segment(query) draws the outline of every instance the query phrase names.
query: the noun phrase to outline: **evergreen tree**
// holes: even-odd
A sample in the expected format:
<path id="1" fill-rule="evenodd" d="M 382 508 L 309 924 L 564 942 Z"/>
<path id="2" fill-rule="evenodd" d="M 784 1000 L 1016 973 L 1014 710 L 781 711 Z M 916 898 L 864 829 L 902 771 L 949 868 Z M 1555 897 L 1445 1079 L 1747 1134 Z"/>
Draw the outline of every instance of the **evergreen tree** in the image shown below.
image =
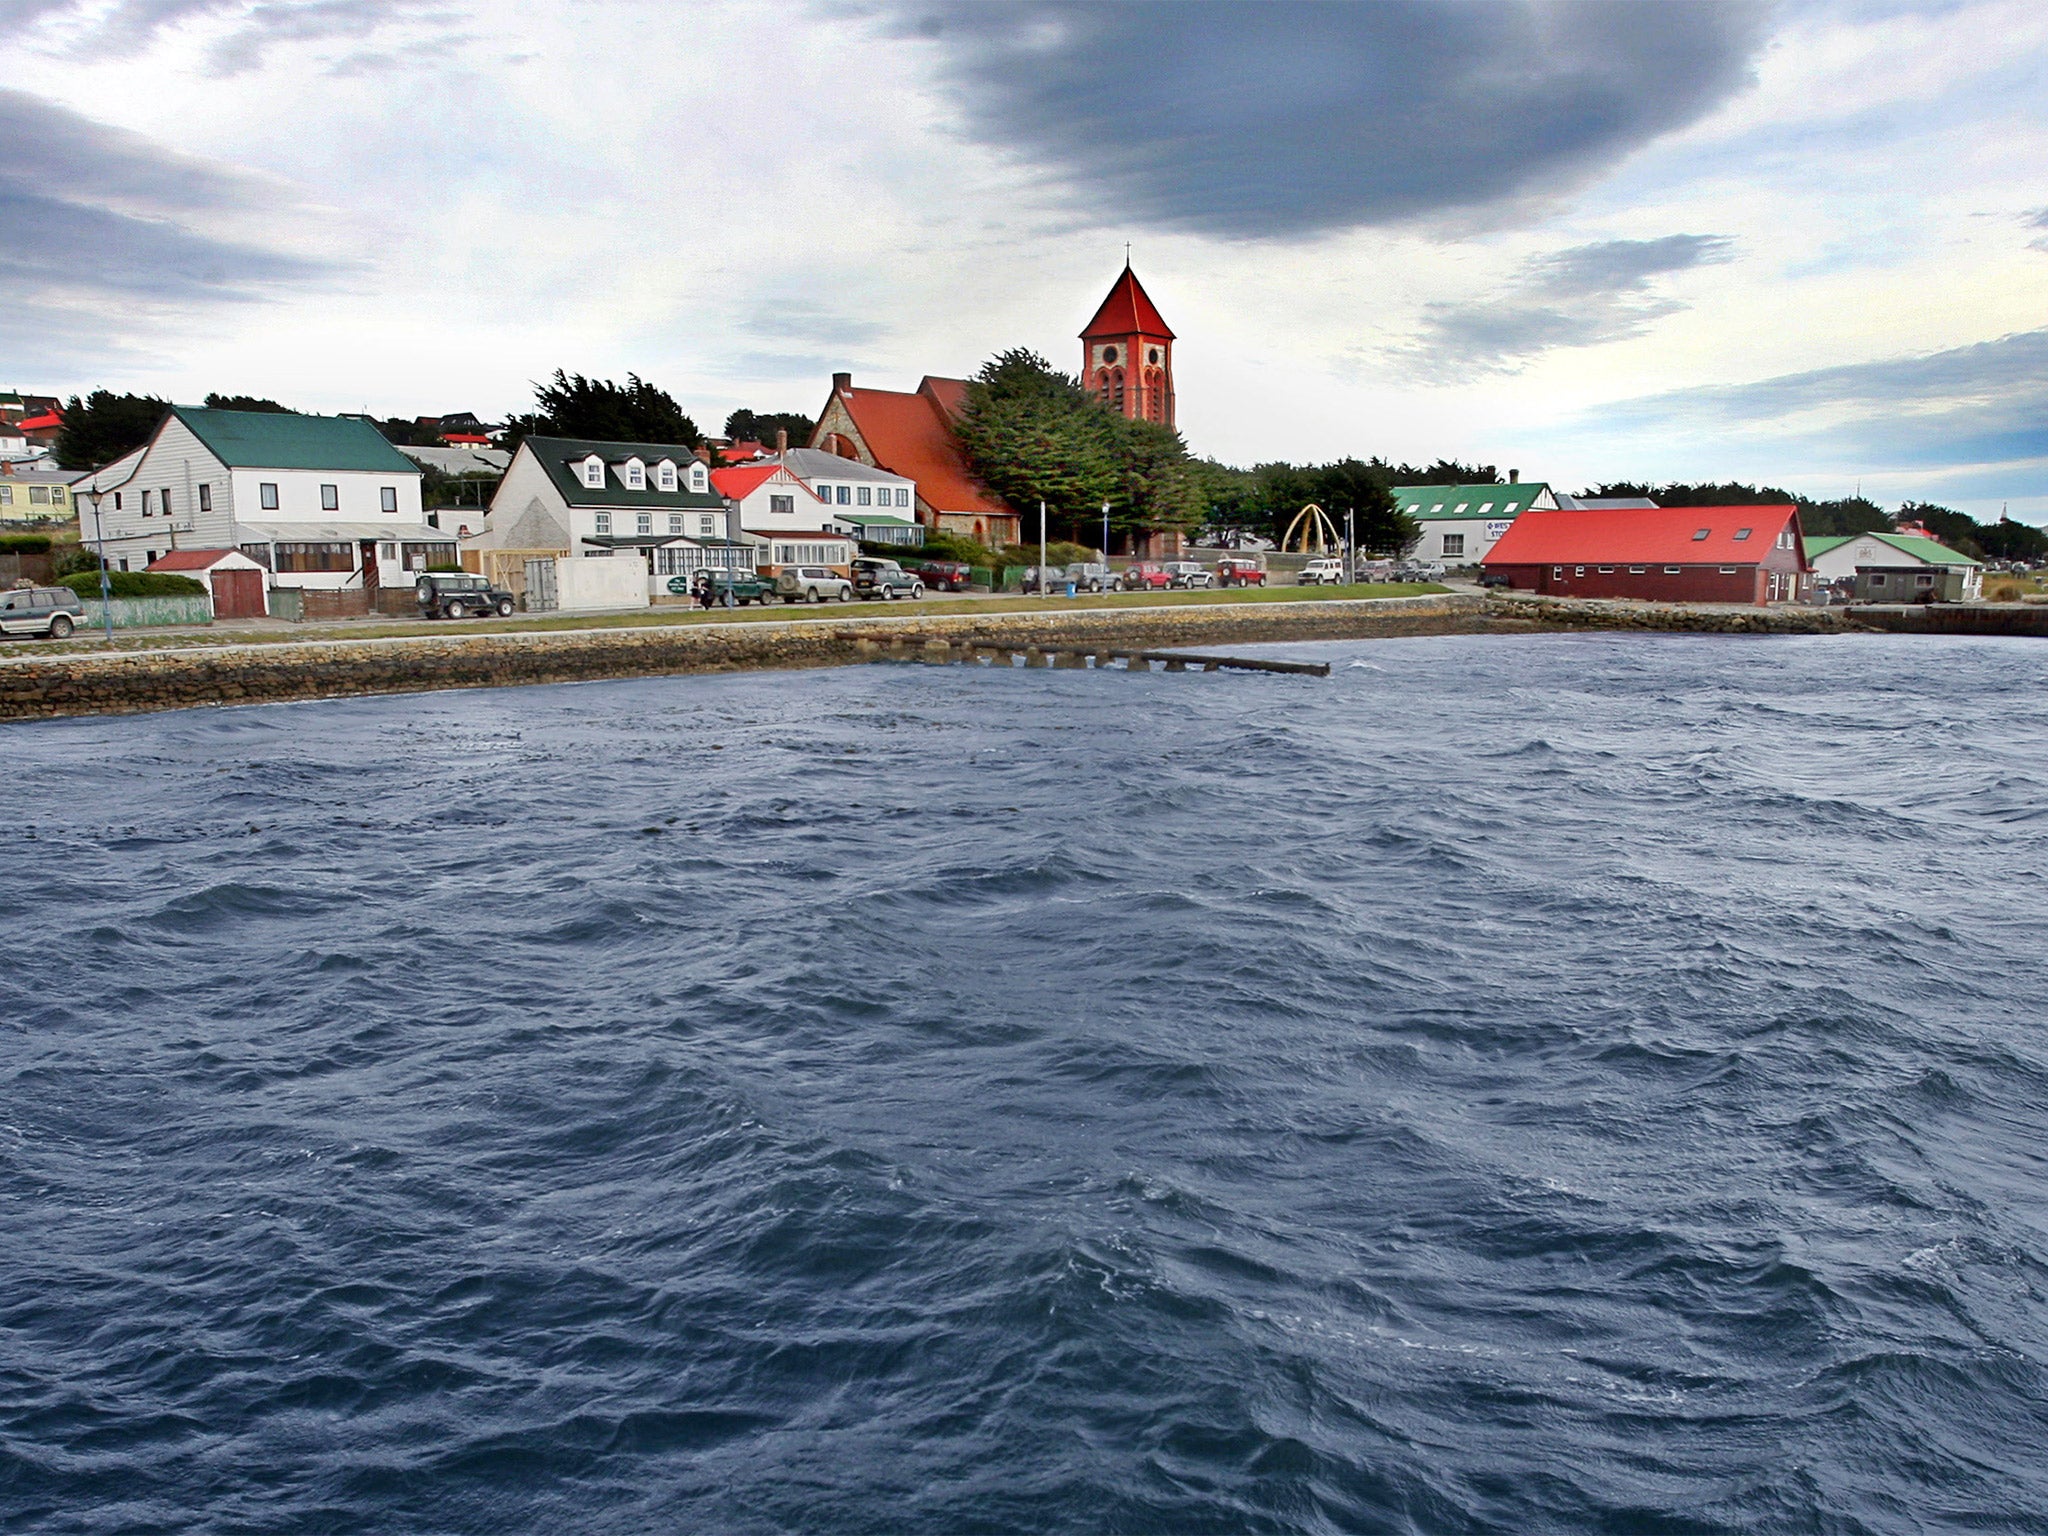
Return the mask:
<path id="1" fill-rule="evenodd" d="M 503 447 L 516 448 L 518 440 L 528 435 L 683 446 L 692 450 L 703 442 L 701 431 L 670 394 L 630 373 L 626 384 L 567 375 L 558 368 L 550 383 L 534 385 L 537 411 L 508 421 Z"/>
<path id="2" fill-rule="evenodd" d="M 730 442 L 757 441 L 773 449 L 778 431 L 787 432 L 789 447 L 802 447 L 807 445 L 814 427 L 813 419 L 797 413 L 759 413 L 743 408 L 732 412 L 725 421 L 724 434 Z"/>
<path id="3" fill-rule="evenodd" d="M 203 398 L 206 408 L 261 413 L 291 413 L 289 408 L 275 401 L 266 398 L 241 395 L 224 395 L 210 392 Z"/>
<path id="4" fill-rule="evenodd" d="M 95 470 L 147 443 L 171 407 L 169 402 L 158 397 L 115 393 L 103 389 L 94 391 L 82 399 L 74 395 L 63 410 L 63 421 L 53 449 L 60 467 L 72 470 Z"/>

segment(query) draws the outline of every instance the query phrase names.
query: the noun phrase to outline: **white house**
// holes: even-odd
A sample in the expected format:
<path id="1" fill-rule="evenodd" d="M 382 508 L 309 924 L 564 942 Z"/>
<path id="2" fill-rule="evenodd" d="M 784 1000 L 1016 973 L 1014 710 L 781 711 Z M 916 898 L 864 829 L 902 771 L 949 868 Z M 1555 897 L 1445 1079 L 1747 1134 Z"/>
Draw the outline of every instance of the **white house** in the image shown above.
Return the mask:
<path id="1" fill-rule="evenodd" d="M 146 445 L 76 483 L 82 538 L 102 540 L 108 560 L 117 569 L 142 569 L 175 550 L 237 548 L 271 573 L 270 585 L 357 595 L 366 604 L 383 587 L 410 587 L 413 572 L 457 558 L 455 535 L 427 523 L 420 507 L 420 470 L 361 419 L 173 406 Z"/>
<path id="2" fill-rule="evenodd" d="M 667 592 L 672 579 L 687 580 L 701 569 L 751 569 L 752 549 L 742 540 L 736 512 L 710 482 L 711 470 L 695 452 L 685 446 L 529 437 L 522 441 L 495 492 L 483 532 L 464 542 L 465 562 L 510 591 L 525 591 L 525 562 L 530 558 L 638 558 L 646 565 L 650 594 Z"/>
<path id="3" fill-rule="evenodd" d="M 1397 509 L 1418 523 L 1421 535 L 1407 553 L 1417 560 L 1438 560 L 1448 565 L 1476 564 L 1483 559 L 1520 513 L 1533 509 L 1555 510 L 1558 505 L 1546 482 L 1502 484 L 1440 485 L 1395 488 L 1393 493 Z"/>
<path id="4" fill-rule="evenodd" d="M 710 480 L 736 512 L 742 536 L 751 546 L 754 567 L 775 576 L 784 565 L 829 565 L 850 573 L 860 531 L 850 518 L 842 517 L 787 468 L 771 459 L 714 470 Z"/>
<path id="5" fill-rule="evenodd" d="M 799 448 L 779 452 L 775 461 L 808 489 L 839 523 L 845 524 L 859 538 L 874 542 L 916 545 L 923 543 L 923 531 L 916 514 L 916 482 L 911 478 L 821 449 Z"/>

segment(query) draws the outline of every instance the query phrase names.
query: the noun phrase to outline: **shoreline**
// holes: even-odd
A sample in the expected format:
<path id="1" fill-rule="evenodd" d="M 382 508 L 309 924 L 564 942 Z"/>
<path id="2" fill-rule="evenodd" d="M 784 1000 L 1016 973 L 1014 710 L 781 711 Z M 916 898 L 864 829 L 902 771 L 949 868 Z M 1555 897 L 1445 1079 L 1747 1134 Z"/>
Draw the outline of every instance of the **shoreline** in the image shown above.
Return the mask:
<path id="1" fill-rule="evenodd" d="M 1934 633 L 2048 637 L 2048 610 L 1996 607 L 1893 609 L 1740 608 L 1446 593 L 1417 596 L 936 614 L 826 615 L 690 624 L 235 642 L 153 649 L 13 655 L 0 660 L 0 721 L 76 717 L 227 705 L 595 680 L 618 677 L 793 669 L 864 663 L 930 641 L 1013 649 L 1091 644 L 1164 648 L 1452 634 L 1606 631 L 1742 634 Z"/>

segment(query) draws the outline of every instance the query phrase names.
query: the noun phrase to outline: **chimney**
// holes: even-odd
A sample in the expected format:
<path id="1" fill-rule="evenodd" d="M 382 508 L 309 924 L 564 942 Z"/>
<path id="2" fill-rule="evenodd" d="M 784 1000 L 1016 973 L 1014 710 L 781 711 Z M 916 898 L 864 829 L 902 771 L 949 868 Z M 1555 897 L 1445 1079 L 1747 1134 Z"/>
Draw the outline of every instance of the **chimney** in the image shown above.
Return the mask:
<path id="1" fill-rule="evenodd" d="M 788 434 L 786 429 L 778 429 L 776 435 L 776 451 L 779 456 L 788 452 Z"/>
<path id="2" fill-rule="evenodd" d="M 1519 483 L 1519 469 L 1510 468 L 1508 472 L 1508 482 L 1510 485 Z"/>
<path id="3" fill-rule="evenodd" d="M 838 372 L 833 374 L 833 389 L 835 393 L 849 393 L 852 387 L 852 376 L 850 372 Z"/>
<path id="4" fill-rule="evenodd" d="M 700 445 L 694 450 L 695 456 L 701 463 L 710 464 L 712 456 L 709 446 Z"/>

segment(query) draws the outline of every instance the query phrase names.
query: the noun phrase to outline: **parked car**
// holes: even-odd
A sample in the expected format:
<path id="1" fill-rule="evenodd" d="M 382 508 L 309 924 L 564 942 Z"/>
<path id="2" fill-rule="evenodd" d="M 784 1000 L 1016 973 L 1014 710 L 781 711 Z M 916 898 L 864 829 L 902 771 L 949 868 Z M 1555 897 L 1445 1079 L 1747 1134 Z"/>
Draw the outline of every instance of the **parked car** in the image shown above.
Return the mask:
<path id="1" fill-rule="evenodd" d="M 1172 586 L 1172 577 L 1162 565 L 1149 562 L 1138 562 L 1127 566 L 1121 574 L 1121 581 L 1125 590 L 1165 590 Z"/>
<path id="2" fill-rule="evenodd" d="M 83 604 L 75 593 L 66 588 L 23 586 L 0 593 L 0 636 L 43 636 L 54 639 L 69 637 L 84 612 Z"/>
<path id="3" fill-rule="evenodd" d="M 927 586 L 936 591 L 967 592 L 972 585 L 972 567 L 965 563 L 949 561 L 923 561 L 917 572 Z"/>
<path id="4" fill-rule="evenodd" d="M 1485 572 L 1478 579 L 1478 586 L 1488 589 L 1508 588 L 1512 586 L 1512 578 L 1503 572 Z"/>
<path id="5" fill-rule="evenodd" d="M 701 589 L 701 578 L 709 578 L 713 591 L 713 606 L 741 606 L 749 604 L 766 604 L 775 593 L 774 582 L 752 571 L 709 571 L 700 574 L 700 583 L 686 583 L 685 590 Z M 671 580 L 671 590 L 675 589 L 676 578 Z"/>
<path id="6" fill-rule="evenodd" d="M 786 603 L 805 601 L 821 603 L 832 597 L 845 602 L 854 601 L 855 591 L 851 581 L 828 567 L 814 566 L 789 566 L 782 569 L 776 581 L 776 593 Z"/>
<path id="7" fill-rule="evenodd" d="M 1309 560 L 1297 575 L 1296 585 L 1343 585 L 1345 577 L 1344 564 L 1340 558 L 1323 557 Z"/>
<path id="8" fill-rule="evenodd" d="M 495 587 L 483 576 L 464 572 L 421 573 L 415 584 L 416 597 L 425 618 L 458 619 L 495 613 L 500 616 L 510 616 L 516 609 L 516 599 L 512 593 Z"/>
<path id="9" fill-rule="evenodd" d="M 1064 590 L 1065 577 L 1063 567 L 1035 566 L 1025 567 L 1020 582 L 1020 590 L 1025 593 L 1044 593 Z"/>
<path id="10" fill-rule="evenodd" d="M 924 595 L 925 587 L 920 575 L 904 570 L 895 560 L 876 557 L 859 557 L 852 562 L 853 578 L 856 593 L 863 598 L 890 600 L 906 596 L 916 600 Z"/>
<path id="11" fill-rule="evenodd" d="M 1266 573 L 1262 560 L 1256 555 L 1231 555 L 1218 560 L 1215 574 L 1215 585 L 1224 588 L 1258 586 L 1263 587 L 1266 583 Z"/>
<path id="12" fill-rule="evenodd" d="M 1206 589 L 1212 585 L 1214 575 L 1198 561 L 1183 560 L 1165 562 L 1163 569 L 1168 573 L 1172 587 L 1184 589 Z"/>
<path id="13" fill-rule="evenodd" d="M 1105 564 L 1089 562 L 1074 562 L 1065 567 L 1063 580 L 1073 585 L 1077 592 L 1092 592 L 1119 591 L 1123 588 L 1120 578 Z"/>
<path id="14" fill-rule="evenodd" d="M 1405 582 L 1440 582 L 1446 573 L 1444 564 L 1434 561 L 1409 561 L 1402 564 L 1395 570 L 1395 580 Z"/>
<path id="15" fill-rule="evenodd" d="M 1395 561 L 1384 558 L 1377 558 L 1356 562 L 1354 569 L 1354 576 L 1357 581 L 1364 583 L 1384 583 L 1393 581 L 1395 566 Z"/>

